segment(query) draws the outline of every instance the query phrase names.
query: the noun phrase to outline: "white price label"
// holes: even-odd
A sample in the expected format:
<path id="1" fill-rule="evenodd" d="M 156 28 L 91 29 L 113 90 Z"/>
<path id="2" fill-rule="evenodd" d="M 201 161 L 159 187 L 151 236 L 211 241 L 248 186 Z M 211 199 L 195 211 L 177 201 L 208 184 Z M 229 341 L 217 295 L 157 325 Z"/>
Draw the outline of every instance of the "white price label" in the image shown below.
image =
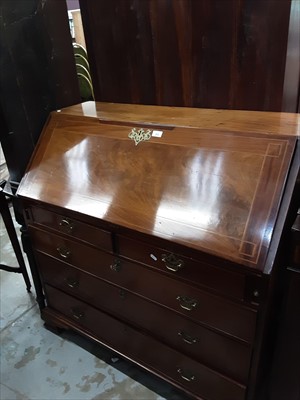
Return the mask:
<path id="1" fill-rule="evenodd" d="M 154 137 L 161 137 L 163 135 L 163 131 L 153 130 L 152 135 Z"/>

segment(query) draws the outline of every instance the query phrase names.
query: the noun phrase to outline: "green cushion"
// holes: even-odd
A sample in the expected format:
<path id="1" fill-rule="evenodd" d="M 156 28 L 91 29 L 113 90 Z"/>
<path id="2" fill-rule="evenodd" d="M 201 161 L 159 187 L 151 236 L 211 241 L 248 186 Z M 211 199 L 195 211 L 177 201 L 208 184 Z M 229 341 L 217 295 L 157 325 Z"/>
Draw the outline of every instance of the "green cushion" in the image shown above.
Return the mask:
<path id="1" fill-rule="evenodd" d="M 74 55 L 76 55 L 80 54 L 81 55 L 87 59 L 88 59 L 87 53 L 85 48 L 81 45 L 77 43 L 73 43 L 73 47 Z"/>
<path id="2" fill-rule="evenodd" d="M 79 84 L 80 95 L 83 101 L 93 100 L 94 99 L 93 92 L 92 84 L 91 83 L 87 77 L 81 73 L 77 73 L 78 80 Z"/>
<path id="3" fill-rule="evenodd" d="M 80 64 L 76 64 L 76 69 L 77 73 L 81 73 L 82 74 L 92 83 L 91 77 L 89 72 L 86 68 L 86 67 Z"/>
<path id="4" fill-rule="evenodd" d="M 83 56 L 79 54 L 75 54 L 75 63 L 83 66 L 89 71 L 90 71 L 89 64 L 86 58 Z"/>

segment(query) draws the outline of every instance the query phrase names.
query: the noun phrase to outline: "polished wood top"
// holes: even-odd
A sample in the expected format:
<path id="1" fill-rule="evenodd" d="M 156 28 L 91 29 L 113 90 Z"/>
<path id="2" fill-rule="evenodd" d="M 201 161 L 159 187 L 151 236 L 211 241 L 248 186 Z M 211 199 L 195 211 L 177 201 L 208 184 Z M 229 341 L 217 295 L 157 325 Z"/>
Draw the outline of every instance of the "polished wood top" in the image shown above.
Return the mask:
<path id="1" fill-rule="evenodd" d="M 290 121 L 298 119 L 292 114 L 282 114 L 290 119 L 285 131 L 282 123 L 279 127 L 280 115 L 276 117 L 265 134 L 256 133 L 268 125 L 269 113 L 259 113 L 245 112 L 231 122 L 235 112 L 204 110 L 204 115 L 210 115 L 204 120 L 193 118 L 201 128 L 193 128 L 164 126 L 159 129 L 163 131 L 162 137 L 153 137 L 136 145 L 128 136 L 132 128 L 143 127 L 146 131 L 156 108 L 155 123 L 160 126 L 166 124 L 166 115 L 173 116 L 173 121 L 183 118 L 181 113 L 188 112 L 193 114 L 192 110 L 158 107 L 152 107 L 148 119 L 144 117 L 148 107 L 106 105 L 105 116 L 114 117 L 114 123 L 97 118 L 80 117 L 80 105 L 61 112 L 52 113 L 32 160 L 18 190 L 18 195 L 24 198 L 32 199 L 86 214 L 124 227 L 172 241 L 262 271 L 273 231 L 282 193 L 294 150 L 297 136 L 279 135 L 280 133 L 299 129 Z M 129 107 L 131 111 L 125 123 L 125 111 L 120 117 L 124 122 L 116 121 L 118 108 Z M 266 119 L 252 120 L 254 114 L 267 114 Z M 133 121 L 145 120 L 147 126 L 137 124 Z M 249 133 L 248 120 L 252 122 L 253 132 Z M 220 115 L 224 116 L 224 123 L 218 124 Z M 201 117 L 201 109 L 196 112 Z M 234 125 L 234 129 L 225 128 Z M 99 109 L 105 108 L 100 104 Z"/>
<path id="2" fill-rule="evenodd" d="M 289 113 L 250 111 L 210 109 L 181 107 L 169 107 L 133 104 L 122 104 L 94 102 L 90 101 L 63 109 L 60 112 L 75 116 L 96 118 L 101 121 L 133 122 L 145 124 L 145 123 L 174 126 L 202 128 L 208 129 L 227 130 L 234 132 L 274 134 L 285 135 L 300 136 L 300 114 Z"/>

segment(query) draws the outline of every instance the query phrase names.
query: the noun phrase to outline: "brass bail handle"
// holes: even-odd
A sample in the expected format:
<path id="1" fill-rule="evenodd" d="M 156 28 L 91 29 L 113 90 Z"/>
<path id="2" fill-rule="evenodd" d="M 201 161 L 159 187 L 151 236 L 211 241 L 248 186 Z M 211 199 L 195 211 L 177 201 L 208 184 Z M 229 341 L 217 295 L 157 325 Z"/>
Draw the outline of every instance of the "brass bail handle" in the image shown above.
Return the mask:
<path id="1" fill-rule="evenodd" d="M 198 304 L 198 301 L 195 299 L 190 298 L 186 296 L 180 296 L 180 295 L 175 298 L 179 301 L 180 307 L 186 310 L 190 311 L 196 308 Z"/>
<path id="2" fill-rule="evenodd" d="M 84 312 L 83 312 L 80 310 L 76 308 L 73 308 L 70 310 L 73 317 L 78 320 L 82 319 L 84 316 Z"/>
<path id="3" fill-rule="evenodd" d="M 183 371 L 183 369 L 182 368 L 178 368 L 177 371 L 180 374 L 181 378 L 189 382 L 194 381 L 196 376 L 191 373 L 187 371 Z"/>
<path id="4" fill-rule="evenodd" d="M 75 225 L 73 221 L 72 221 L 68 218 L 64 218 L 60 221 L 59 225 L 62 230 L 68 233 L 70 233 L 74 231 Z"/>
<path id="5" fill-rule="evenodd" d="M 173 272 L 176 272 L 184 266 L 184 261 L 180 259 L 175 255 L 172 253 L 168 254 L 162 254 L 162 261 L 164 262 L 167 269 Z"/>
<path id="6" fill-rule="evenodd" d="M 58 245 L 57 249 L 56 249 L 60 256 L 64 259 L 66 259 L 70 258 L 71 255 L 71 251 L 65 247 L 59 246 Z"/>
<path id="7" fill-rule="evenodd" d="M 73 288 L 75 288 L 79 286 L 79 281 L 75 279 L 71 278 L 66 278 L 65 281 L 68 287 Z"/>
<path id="8" fill-rule="evenodd" d="M 198 339 L 191 336 L 182 331 L 179 331 L 178 334 L 178 336 L 180 336 L 184 342 L 190 345 L 194 344 L 198 342 Z"/>

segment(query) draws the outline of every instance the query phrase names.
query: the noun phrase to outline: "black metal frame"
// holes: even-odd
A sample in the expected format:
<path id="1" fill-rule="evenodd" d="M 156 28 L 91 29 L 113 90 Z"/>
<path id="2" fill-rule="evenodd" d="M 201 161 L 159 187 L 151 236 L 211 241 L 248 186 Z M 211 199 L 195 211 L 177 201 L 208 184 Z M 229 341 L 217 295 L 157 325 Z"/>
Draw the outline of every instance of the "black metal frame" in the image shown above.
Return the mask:
<path id="1" fill-rule="evenodd" d="M 9 210 L 9 199 L 15 195 L 12 194 L 5 191 L 6 180 L 5 180 L 0 183 L 0 212 L 3 219 L 4 224 L 12 245 L 18 263 L 18 267 L 14 267 L 3 264 L 0 264 L 0 269 L 10 272 L 18 273 L 22 274 L 25 282 L 27 291 L 30 292 L 31 287 L 31 283 L 28 274 L 25 263 L 15 229 L 10 211 Z"/>

